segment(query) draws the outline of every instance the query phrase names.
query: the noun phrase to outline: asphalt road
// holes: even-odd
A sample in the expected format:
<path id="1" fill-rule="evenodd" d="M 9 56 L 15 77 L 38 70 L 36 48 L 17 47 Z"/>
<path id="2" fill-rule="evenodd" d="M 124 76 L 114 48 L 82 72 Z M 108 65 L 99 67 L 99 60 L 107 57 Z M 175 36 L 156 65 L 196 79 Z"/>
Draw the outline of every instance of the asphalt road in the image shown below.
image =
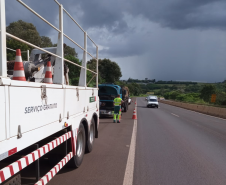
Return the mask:
<path id="1" fill-rule="evenodd" d="M 123 183 L 129 150 L 134 122 L 131 118 L 132 118 L 133 112 L 135 106 L 134 101 L 129 107 L 129 109 L 126 113 L 122 112 L 122 118 L 121 123 L 113 123 L 113 118 L 100 118 L 99 134 L 99 138 L 95 139 L 94 148 L 92 152 L 88 154 L 85 154 L 82 165 L 77 169 L 73 169 L 65 167 L 47 184 L 50 185 L 112 185 L 119 185 Z M 29 174 L 30 171 L 34 175 L 34 164 L 32 167 L 30 164 L 22 174 L 22 184 L 26 185 L 35 183 L 35 177 Z M 47 162 L 43 159 L 40 164 L 41 177 L 45 175 L 51 168 Z"/>
<path id="2" fill-rule="evenodd" d="M 226 120 L 198 113 L 172 106 L 160 103 L 159 108 L 147 108 L 145 98 L 137 98 L 137 129 L 134 170 L 133 177 L 133 185 L 226 185 Z M 99 138 L 95 140 L 94 150 L 89 154 L 86 153 L 82 164 L 79 169 L 72 169 L 65 167 L 47 184 L 52 185 L 70 185 L 74 184 L 81 185 L 123 185 L 123 181 L 125 173 L 134 123 L 132 119 L 133 111 L 135 106 L 133 102 L 129 107 L 128 112 L 123 114 L 121 123 L 113 123 L 111 118 L 100 119 Z M 23 184 L 34 184 L 35 178 L 27 172 L 34 174 L 34 166 L 30 165 L 22 175 L 22 180 Z M 49 165 L 43 159 L 40 163 L 41 175 L 42 176 L 51 169 Z M 132 164 L 131 161 L 127 164 Z"/>
<path id="3" fill-rule="evenodd" d="M 138 98 L 137 101 L 138 105 L 137 110 L 138 114 L 136 151 L 133 184 L 136 185 L 221 185 L 226 184 L 226 120 L 221 119 L 201 114 L 161 103 L 158 108 L 146 108 L 146 101 L 142 98 Z"/>

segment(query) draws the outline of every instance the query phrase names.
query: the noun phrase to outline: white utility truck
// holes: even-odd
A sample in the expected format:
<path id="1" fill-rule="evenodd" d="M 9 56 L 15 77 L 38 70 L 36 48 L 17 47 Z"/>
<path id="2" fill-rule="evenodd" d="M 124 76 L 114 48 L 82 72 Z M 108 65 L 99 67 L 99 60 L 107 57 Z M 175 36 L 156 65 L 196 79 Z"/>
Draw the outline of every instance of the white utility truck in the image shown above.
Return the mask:
<path id="1" fill-rule="evenodd" d="M 56 48 L 40 48 L 17 37 L 6 32 L 5 0 L 0 0 L 0 184 L 12 184 L 17 185 L 21 184 L 20 174 L 23 169 L 33 163 L 35 163 L 34 175 L 37 180 L 36 184 L 47 184 L 66 163 L 69 167 L 77 168 L 81 165 L 83 158 L 85 152 L 91 152 L 93 148 L 94 138 L 98 137 L 99 116 L 98 79 L 98 47 L 94 42 L 57 0 L 54 1 L 59 5 L 59 28 L 55 27 L 43 17 L 34 11 L 21 0 L 16 0 L 21 4 L 57 31 L 58 31 L 58 42 Z M 6 54 L 7 50 L 6 45 L 6 36 L 19 41 L 35 48 L 31 53 L 30 61 L 22 61 L 26 77 L 24 81 L 17 80 L 13 80 L 13 76 L 18 75 L 18 72 L 13 71 L 12 65 L 18 62 L 18 56 L 14 62 L 7 62 Z M 84 47 L 81 46 L 64 33 L 63 28 L 63 17 L 64 11 L 84 33 Z M 64 58 L 64 39 L 65 37 L 78 46 L 83 52 L 83 58 L 81 66 Z M 42 61 L 40 64 L 36 61 L 35 55 L 39 55 L 47 53 L 52 65 L 53 83 L 49 84 L 44 82 L 46 63 Z M 69 85 L 68 72 L 65 64 L 68 62 L 82 68 L 81 69 L 78 87 Z M 39 160 L 43 156 L 56 165 L 42 178 L 39 177 Z M 87 54 L 97 61 L 97 71 L 92 71 L 86 68 Z M 87 70 L 91 71 L 96 79 L 96 86 L 93 88 L 87 86 Z M 87 39 L 90 39 L 96 48 L 95 57 L 87 51 Z"/>

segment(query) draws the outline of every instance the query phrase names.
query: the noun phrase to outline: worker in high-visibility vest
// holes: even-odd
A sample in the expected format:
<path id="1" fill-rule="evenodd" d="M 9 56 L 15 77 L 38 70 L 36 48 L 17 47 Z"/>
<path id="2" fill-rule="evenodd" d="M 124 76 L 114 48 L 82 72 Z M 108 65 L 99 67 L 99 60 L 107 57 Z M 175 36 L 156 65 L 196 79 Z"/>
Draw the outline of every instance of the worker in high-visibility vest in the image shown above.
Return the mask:
<path id="1" fill-rule="evenodd" d="M 121 111 L 121 105 L 124 101 L 120 98 L 120 93 L 119 95 L 118 93 L 117 98 L 114 99 L 114 112 L 113 121 L 115 124 L 116 120 L 116 116 L 117 118 L 117 123 L 120 123 Z"/>

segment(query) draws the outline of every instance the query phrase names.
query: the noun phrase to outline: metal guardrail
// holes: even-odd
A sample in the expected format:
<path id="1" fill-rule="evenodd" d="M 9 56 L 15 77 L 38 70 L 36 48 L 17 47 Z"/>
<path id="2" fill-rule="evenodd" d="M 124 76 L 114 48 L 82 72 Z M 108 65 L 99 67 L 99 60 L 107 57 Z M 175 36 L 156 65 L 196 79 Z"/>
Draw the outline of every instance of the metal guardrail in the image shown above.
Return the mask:
<path id="1" fill-rule="evenodd" d="M 96 87 L 98 87 L 98 47 L 96 43 L 90 38 L 85 31 L 74 19 L 63 7 L 62 3 L 61 5 L 57 0 L 53 0 L 59 5 L 59 29 L 52 24 L 40 15 L 27 5 L 21 0 L 16 0 L 22 5 L 33 13 L 53 28 L 59 33 L 58 45 L 57 45 L 61 51 L 59 53 L 61 54 L 55 54 L 28 42 L 15 36 L 11 34 L 6 32 L 6 30 L 5 25 L 6 27 L 5 18 L 5 0 L 0 0 L 0 31 L 1 29 L 0 38 L 0 76 L 5 77 L 7 77 L 6 56 L 6 36 L 8 36 L 19 41 L 24 43 L 30 46 L 45 52 L 60 59 L 60 63 L 58 60 L 58 65 L 62 67 L 63 69 L 63 61 L 64 61 L 68 62 L 85 70 L 84 75 L 85 80 L 84 81 L 84 86 L 88 86 L 86 84 L 86 72 L 87 70 L 93 73 L 96 78 Z M 72 39 L 70 37 L 63 33 L 63 10 L 73 21 L 84 33 L 84 48 L 77 43 Z M 63 50 L 63 36 L 70 40 L 73 43 L 83 50 L 83 59 L 82 66 L 64 58 L 62 50 Z M 86 60 L 86 55 L 88 54 L 94 59 L 96 59 L 97 67 L 96 66 L 97 71 L 95 72 L 89 69 L 87 69 L 86 65 L 87 61 Z M 89 38 L 96 47 L 96 58 L 87 51 L 87 37 Z M 60 78 L 56 78 L 56 83 L 64 84 L 63 83 L 64 74 L 63 76 L 63 71 L 61 68 L 61 72 L 59 69 L 57 72 L 62 74 Z"/>

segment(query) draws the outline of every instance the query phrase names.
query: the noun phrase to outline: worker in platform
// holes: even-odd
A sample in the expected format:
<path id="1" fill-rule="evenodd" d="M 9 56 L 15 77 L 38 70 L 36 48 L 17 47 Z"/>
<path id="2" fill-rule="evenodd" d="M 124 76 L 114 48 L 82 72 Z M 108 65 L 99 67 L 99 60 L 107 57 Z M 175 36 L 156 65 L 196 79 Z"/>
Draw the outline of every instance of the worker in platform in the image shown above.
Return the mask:
<path id="1" fill-rule="evenodd" d="M 120 123 L 121 111 L 121 105 L 124 101 L 120 98 L 120 94 L 118 94 L 116 98 L 114 100 L 114 112 L 113 121 L 115 124 L 116 120 L 116 115 L 117 117 L 117 123 Z"/>

